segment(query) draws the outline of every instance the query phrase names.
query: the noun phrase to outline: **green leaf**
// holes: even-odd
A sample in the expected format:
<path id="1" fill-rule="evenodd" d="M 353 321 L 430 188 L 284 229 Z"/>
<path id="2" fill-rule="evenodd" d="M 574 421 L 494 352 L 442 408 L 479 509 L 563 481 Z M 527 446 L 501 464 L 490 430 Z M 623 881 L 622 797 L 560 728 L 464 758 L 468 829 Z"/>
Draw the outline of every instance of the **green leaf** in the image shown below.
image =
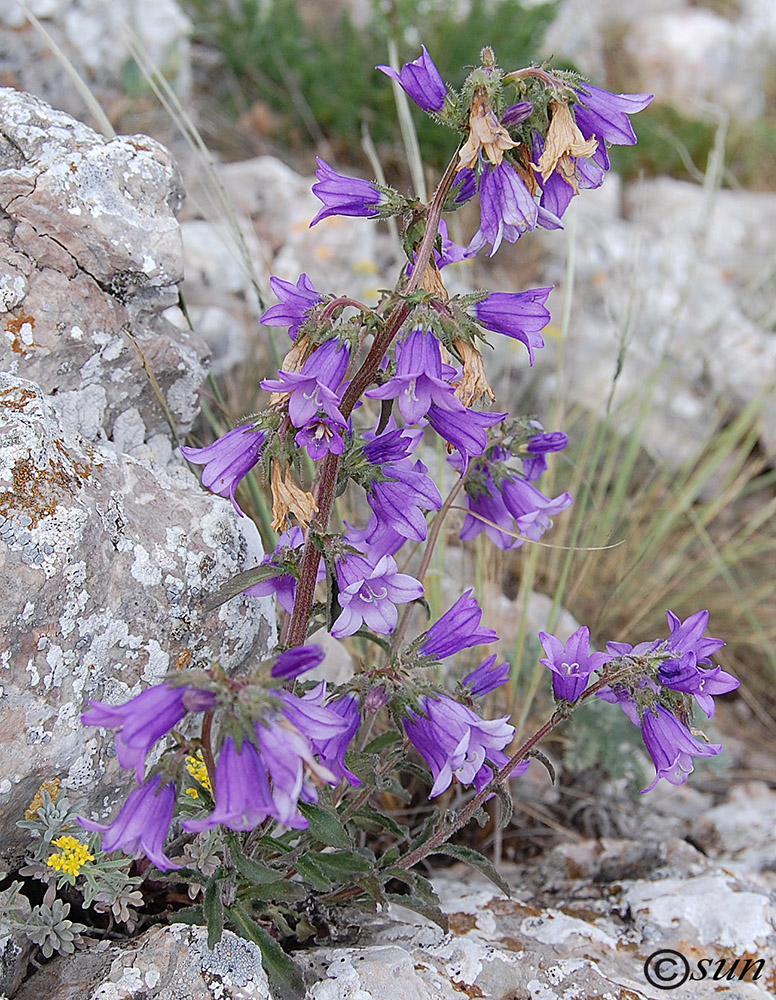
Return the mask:
<path id="1" fill-rule="evenodd" d="M 380 753 L 385 749 L 393 745 L 402 739 L 401 735 L 397 732 L 392 730 L 388 730 L 375 738 L 364 748 L 363 752 L 367 754 L 373 754 Z"/>
<path id="2" fill-rule="evenodd" d="M 497 784 L 495 790 L 501 803 L 501 814 L 499 820 L 499 827 L 503 829 L 508 826 L 512 818 L 514 806 L 513 799 L 509 791 L 504 784 Z"/>
<path id="3" fill-rule="evenodd" d="M 301 901 L 308 895 L 308 891 L 301 883 L 285 879 L 281 879 L 274 882 L 250 886 L 245 892 L 251 898 L 258 901 L 269 901 L 274 902 L 278 901 L 293 902 Z"/>
<path id="4" fill-rule="evenodd" d="M 352 821 L 358 826 L 374 832 L 381 830 L 388 830 L 399 842 L 410 839 L 408 828 L 399 824 L 389 816 L 385 815 L 368 804 L 360 807 L 353 815 Z"/>
<path id="5" fill-rule="evenodd" d="M 211 611 L 242 593 L 247 588 L 274 576 L 282 575 L 284 571 L 278 567 L 266 564 L 242 572 L 233 577 L 222 586 L 220 590 L 203 601 L 203 606 L 206 611 Z"/>
<path id="6" fill-rule="evenodd" d="M 205 921 L 204 911 L 202 905 L 192 905 L 176 911 L 170 915 L 171 922 L 198 925 L 203 925 Z"/>
<path id="7" fill-rule="evenodd" d="M 330 890 L 334 884 L 327 874 L 322 872 L 310 855 L 304 855 L 297 859 L 296 866 L 298 871 L 308 885 L 318 891 L 325 892 Z"/>
<path id="8" fill-rule="evenodd" d="M 314 805 L 307 803 L 299 803 L 299 810 L 308 821 L 310 833 L 318 840 L 327 846 L 343 848 L 348 848 L 352 847 L 352 841 L 336 812 L 325 808 L 320 805 Z"/>
<path id="9" fill-rule="evenodd" d="M 221 939 L 224 927 L 224 912 L 220 889 L 221 879 L 211 878 L 208 882 L 205 889 L 203 910 L 208 933 L 208 948 L 213 949 Z"/>
<path id="10" fill-rule="evenodd" d="M 258 945 L 261 950 L 263 967 L 268 977 L 273 1000 L 304 1000 L 306 991 L 299 968 L 296 964 L 283 950 L 279 944 L 266 930 L 256 923 L 240 905 L 237 904 L 226 911 L 228 918 L 241 936 Z"/>
<path id="11" fill-rule="evenodd" d="M 507 897 L 511 895 L 510 887 L 504 878 L 491 861 L 478 852 L 466 846 L 454 844 L 444 844 L 432 850 L 431 854 L 441 854 L 469 864 L 483 874 L 503 891 Z"/>
<path id="12" fill-rule="evenodd" d="M 349 881 L 352 874 L 357 873 L 369 873 L 373 871 L 374 865 L 369 859 L 354 851 L 336 851 L 338 852 L 316 853 L 315 858 L 315 864 L 323 873 L 338 881 Z"/>
<path id="13" fill-rule="evenodd" d="M 232 855 L 235 866 L 242 875 L 250 882 L 255 885 L 261 885 L 275 882 L 282 878 L 283 872 L 269 867 L 246 857 L 237 851 L 233 851 Z"/>

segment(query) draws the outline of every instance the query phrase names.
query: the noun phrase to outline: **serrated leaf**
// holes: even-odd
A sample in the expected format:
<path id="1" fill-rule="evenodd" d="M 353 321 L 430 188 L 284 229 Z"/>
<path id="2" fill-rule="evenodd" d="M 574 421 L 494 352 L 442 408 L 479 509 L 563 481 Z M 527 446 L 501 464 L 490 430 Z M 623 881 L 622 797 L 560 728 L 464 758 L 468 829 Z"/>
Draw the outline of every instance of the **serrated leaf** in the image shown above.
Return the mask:
<path id="1" fill-rule="evenodd" d="M 507 897 L 511 895 L 510 887 L 504 878 L 489 859 L 471 848 L 462 845 L 452 844 L 443 844 L 429 853 L 445 855 L 466 863 L 478 870 L 503 891 Z"/>
<path id="2" fill-rule="evenodd" d="M 300 971 L 297 965 L 283 950 L 277 941 L 263 928 L 255 922 L 238 903 L 226 911 L 229 919 L 239 934 L 246 939 L 258 945 L 261 951 L 263 967 L 268 977 L 273 1000 L 304 1000 L 306 991 Z"/>
<path id="3" fill-rule="evenodd" d="M 296 868 L 307 884 L 317 891 L 325 892 L 330 890 L 334 884 L 327 874 L 323 873 L 311 857 L 304 855 L 296 860 Z"/>
<path id="4" fill-rule="evenodd" d="M 403 895 L 386 893 L 386 898 L 388 901 L 407 908 L 420 914 L 435 923 L 442 928 L 446 934 L 449 929 L 449 925 L 447 915 L 443 913 L 439 906 L 430 903 L 424 899 L 411 894 Z"/>
<path id="5" fill-rule="evenodd" d="M 203 905 L 204 915 L 208 933 L 208 948 L 213 949 L 221 939 L 224 926 L 224 912 L 220 889 L 220 879 L 211 878 L 208 882 L 205 891 Z"/>
<path id="6" fill-rule="evenodd" d="M 233 853 L 233 862 L 240 873 L 250 882 L 255 885 L 262 885 L 275 882 L 282 878 L 283 873 L 246 857 L 235 850 Z"/>
<path id="7" fill-rule="evenodd" d="M 309 825 L 309 831 L 322 843 L 327 846 L 343 848 L 348 848 L 352 847 L 352 841 L 338 815 L 332 810 L 328 810 L 319 805 L 314 805 L 307 803 L 299 803 L 299 810 L 308 821 Z"/>
<path id="8" fill-rule="evenodd" d="M 202 605 L 206 611 L 211 611 L 242 593 L 249 587 L 275 576 L 283 575 L 284 571 L 278 567 L 266 564 L 240 573 L 230 579 L 214 594 L 204 600 Z"/>

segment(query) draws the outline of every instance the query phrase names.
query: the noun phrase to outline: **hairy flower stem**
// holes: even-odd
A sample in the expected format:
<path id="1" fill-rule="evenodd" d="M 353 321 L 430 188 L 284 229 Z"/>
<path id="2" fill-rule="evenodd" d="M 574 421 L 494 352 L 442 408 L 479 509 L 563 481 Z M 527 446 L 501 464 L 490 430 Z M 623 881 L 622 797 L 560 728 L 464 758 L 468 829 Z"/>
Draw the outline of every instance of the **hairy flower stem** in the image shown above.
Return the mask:
<path id="1" fill-rule="evenodd" d="M 346 420 L 365 390 L 374 380 L 384 355 L 409 315 L 413 306 L 406 299 L 420 287 L 432 255 L 444 204 L 455 180 L 458 164 L 457 152 L 450 162 L 436 190 L 428 210 L 426 230 L 417 253 L 414 271 L 400 301 L 394 306 L 382 329 L 375 337 L 374 343 L 360 369 L 356 372 L 340 406 L 340 410 Z M 322 554 L 309 531 L 303 554 L 293 611 L 286 636 L 286 643 L 289 648 L 299 646 L 306 642 L 309 619 L 314 600 L 317 571 Z M 315 527 L 322 532 L 326 531 L 336 495 L 339 461 L 339 456 L 329 452 L 323 462 L 315 493 L 318 512 L 314 520 Z"/>

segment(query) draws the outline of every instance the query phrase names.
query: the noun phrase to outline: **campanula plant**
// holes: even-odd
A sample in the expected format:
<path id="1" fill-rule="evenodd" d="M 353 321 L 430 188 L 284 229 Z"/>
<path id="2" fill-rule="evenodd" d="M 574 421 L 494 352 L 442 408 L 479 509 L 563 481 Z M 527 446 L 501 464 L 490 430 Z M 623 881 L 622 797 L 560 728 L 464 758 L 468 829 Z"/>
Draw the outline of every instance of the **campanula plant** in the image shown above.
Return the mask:
<path id="1" fill-rule="evenodd" d="M 490 718 L 480 700 L 508 682 L 510 666 L 494 650 L 499 637 L 465 580 L 446 610 L 430 625 L 424 616 L 425 577 L 442 525 L 459 498 L 466 514 L 459 536 L 465 543 L 483 532 L 501 550 L 539 541 L 574 502 L 568 492 L 549 497 L 540 485 L 549 457 L 569 444 L 565 434 L 497 405 L 480 349 L 494 335 L 521 342 L 529 366 L 543 347 L 551 287 L 449 295 L 443 271 L 455 262 L 527 237 L 538 227 L 558 229 L 572 199 L 605 180 L 608 145 L 635 143 L 630 116 L 648 106 L 650 94 L 608 94 L 573 73 L 535 66 L 504 71 L 488 48 L 459 92 L 446 85 L 426 48 L 402 69 L 380 66 L 425 113 L 452 131 L 451 158 L 428 205 L 384 185 L 346 176 L 319 158 L 313 190 L 323 205 L 310 224 L 338 215 L 361 217 L 363 226 L 392 217 L 404 223 L 406 262 L 394 287 L 373 306 L 315 288 L 304 272 L 296 282 L 270 279 L 279 301 L 263 314 L 265 324 L 287 328 L 290 348 L 279 370 L 261 383 L 269 394 L 265 411 L 205 448 L 184 448 L 188 461 L 204 466 L 202 485 L 232 500 L 241 477 L 258 465 L 271 486 L 277 546 L 241 583 L 248 595 L 278 595 L 281 640 L 267 658 L 232 677 L 212 663 L 195 664 L 120 707 L 92 701 L 83 723 L 115 729 L 119 763 L 135 772 L 138 785 L 107 827 L 82 819 L 88 830 L 104 830 L 103 848 L 146 857 L 170 878 L 204 884 L 201 900 L 183 918 L 208 922 L 212 942 L 225 924 L 260 943 L 277 975 L 277 936 L 309 934 L 311 896 L 329 908 L 338 903 L 385 905 L 397 877 L 410 889 L 400 900 L 443 922 L 431 885 L 413 867 L 440 848 L 497 793 L 505 804 L 504 822 L 533 750 L 555 727 L 592 696 L 618 705 L 641 731 L 659 782 L 684 783 L 696 758 L 721 752 L 692 727 L 693 702 L 711 716 L 715 698 L 738 684 L 710 660 L 723 641 L 706 636 L 706 611 L 682 621 L 669 611 L 669 634 L 633 647 L 617 638 L 603 652 L 593 649 L 585 626 L 566 639 L 540 633 L 556 704 L 554 715 L 518 745 L 509 716 Z M 407 775 L 425 774 L 429 799 L 439 799 L 455 784 L 469 790 L 458 813 L 438 810 L 420 831 L 402 826 L 382 808 L 381 790 L 406 796 Z M 352 679 L 335 685 L 320 638 L 327 631 L 336 641 L 355 637 L 356 669 Z M 450 241 L 444 217 L 476 197 L 480 223 L 465 247 Z M 438 440 L 448 452 L 446 476 L 432 476 L 422 459 L 422 443 Z M 477 666 L 456 684 L 441 684 L 442 662 L 461 653 Z M 193 837 L 211 837 L 208 871 L 171 870 L 191 863 Z M 335 499 L 348 491 L 361 520 L 353 525 L 333 518 Z M 476 851 L 458 850 L 499 883 L 497 871 Z M 377 857 L 362 831 L 393 839 Z M 305 450 L 316 470 L 312 484 L 299 479 Z M 149 767 L 149 755 L 162 738 L 167 748 Z"/>

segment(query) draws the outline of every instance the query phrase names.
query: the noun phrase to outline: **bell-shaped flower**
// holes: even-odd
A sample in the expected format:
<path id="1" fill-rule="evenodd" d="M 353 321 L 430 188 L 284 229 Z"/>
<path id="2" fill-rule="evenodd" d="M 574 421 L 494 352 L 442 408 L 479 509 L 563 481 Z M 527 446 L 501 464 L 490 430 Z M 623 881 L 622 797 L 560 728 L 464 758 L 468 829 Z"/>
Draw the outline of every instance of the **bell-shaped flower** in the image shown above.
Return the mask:
<path id="1" fill-rule="evenodd" d="M 722 746 L 718 744 L 701 744 L 674 715 L 661 705 L 657 704 L 653 710 L 645 709 L 641 722 L 642 735 L 646 748 L 653 760 L 656 770 L 656 776 L 651 785 L 641 791 L 645 793 L 652 790 L 663 777 L 671 784 L 676 785 L 683 784 L 693 769 L 692 757 L 696 756 L 707 757 L 715 756 L 721 752 Z"/>
<path id="2" fill-rule="evenodd" d="M 540 631 L 539 636 L 547 656 L 539 661 L 552 671 L 553 692 L 557 699 L 573 702 L 577 700 L 588 686 L 591 676 L 605 663 L 613 657 L 612 653 L 590 652 L 589 629 L 584 625 L 571 635 L 565 644 L 553 635 Z"/>
<path id="3" fill-rule="evenodd" d="M 255 431 L 255 425 L 246 425 L 234 428 L 209 445 L 202 448 L 182 446 L 180 450 L 184 457 L 191 463 L 205 466 L 202 476 L 202 484 L 213 493 L 230 499 L 239 516 L 244 516 L 235 499 L 235 491 L 240 481 L 259 461 L 261 450 L 267 439 L 267 434 L 263 431 Z"/>
<path id="4" fill-rule="evenodd" d="M 347 370 L 350 354 L 348 347 L 334 337 L 318 347 L 305 361 L 300 372 L 279 371 L 277 379 L 264 379 L 261 384 L 264 389 L 273 393 L 288 393 L 288 411 L 292 424 L 297 428 L 302 428 L 321 411 L 343 425 L 344 419 L 338 407 L 340 400 L 336 392 Z"/>
<path id="5" fill-rule="evenodd" d="M 527 443 L 526 447 L 528 454 L 522 456 L 523 473 L 527 481 L 533 482 L 541 476 L 547 467 L 547 454 L 565 449 L 569 443 L 569 437 L 564 432 L 541 432 L 533 435 Z"/>
<path id="6" fill-rule="evenodd" d="M 497 655 L 493 654 L 487 658 L 473 671 L 464 677 L 463 685 L 469 689 L 469 693 L 474 697 L 480 697 L 497 689 L 508 681 L 510 672 L 510 665 L 507 661 L 497 664 Z"/>
<path id="7" fill-rule="evenodd" d="M 355 634 L 363 625 L 380 635 L 390 634 L 396 626 L 398 619 L 397 605 L 409 603 L 423 595 L 423 585 L 413 577 L 399 572 L 395 559 L 385 554 L 373 567 L 365 557 L 350 555 L 338 562 L 337 571 L 340 590 L 338 596 L 341 612 L 330 631 L 337 639 Z"/>
<path id="8" fill-rule="evenodd" d="M 501 768 L 509 759 L 502 749 L 511 742 L 515 730 L 508 722 L 508 716 L 488 721 L 483 719 L 472 710 L 447 696 L 442 695 L 437 698 L 425 697 L 421 699 L 422 716 L 411 711 L 403 722 L 407 736 L 429 765 L 434 781 L 429 797 L 433 798 L 446 790 L 455 778 L 463 784 L 474 784 L 477 791 L 481 791 L 493 777 L 493 772 L 486 759 Z M 516 774 L 524 773 L 527 767 L 527 761 L 516 768 Z"/>
<path id="9" fill-rule="evenodd" d="M 491 244 L 490 257 L 497 251 L 503 239 L 514 244 L 524 232 L 535 229 L 538 221 L 538 206 L 531 193 L 515 168 L 505 160 L 496 166 L 484 164 L 479 182 L 480 208 L 481 217 L 480 226 L 466 250 L 466 257 L 474 256 L 487 244 Z"/>
<path id="10" fill-rule="evenodd" d="M 142 781 L 145 760 L 151 747 L 181 721 L 188 712 L 209 711 L 217 704 L 216 694 L 189 686 L 174 686 L 164 683 L 150 688 L 123 704 L 116 706 L 89 700 L 90 709 L 81 716 L 83 724 L 117 729 L 115 740 L 117 758 L 122 768 L 135 770 L 138 782 Z"/>
<path id="11" fill-rule="evenodd" d="M 416 60 L 406 63 L 399 72 L 387 65 L 380 65 L 376 67 L 399 84 L 408 95 L 423 111 L 437 113 L 442 110 L 447 92 L 445 85 L 425 46 L 422 46 L 422 54 Z"/>
<path id="12" fill-rule="evenodd" d="M 615 94 L 585 83 L 575 90 L 579 102 L 573 106 L 574 119 L 584 137 L 595 137 L 615 145 L 634 145 L 637 139 L 628 116 L 645 109 L 653 99 L 654 95 L 648 94 Z"/>
<path id="13" fill-rule="evenodd" d="M 543 287 L 517 293 L 494 292 L 472 307 L 476 321 L 486 329 L 509 336 L 522 342 L 528 350 L 531 366 L 534 361 L 534 351 L 545 345 L 540 331 L 550 322 L 551 314 L 544 304 L 553 288 Z"/>
<path id="14" fill-rule="evenodd" d="M 417 648 L 421 655 L 441 659 L 476 645 L 490 643 L 498 640 L 498 635 L 494 630 L 480 627 L 482 611 L 470 588 L 428 630 Z"/>
<path id="15" fill-rule="evenodd" d="M 316 172 L 317 183 L 312 186 L 313 193 L 322 201 L 324 208 L 320 210 L 311 222 L 310 228 L 328 216 L 338 215 L 365 217 L 374 217 L 379 215 L 380 206 L 385 203 L 386 197 L 370 183 L 362 179 L 348 177 L 340 174 L 322 159 L 317 157 L 318 168 Z"/>
<path id="16" fill-rule="evenodd" d="M 309 670 L 319 666 L 326 656 L 322 646 L 314 644 L 289 649 L 279 655 L 271 671 L 271 677 L 285 681 L 294 680 Z"/>
<path id="17" fill-rule="evenodd" d="M 115 819 L 110 824 L 102 825 L 78 816 L 80 825 L 90 831 L 98 831 L 104 833 L 101 846 L 106 853 L 121 850 L 126 854 L 135 856 L 145 854 L 160 871 L 183 867 L 165 856 L 163 848 L 172 820 L 176 796 L 174 783 L 170 782 L 160 788 L 162 780 L 161 774 L 156 776 L 131 792 Z"/>
<path id="18" fill-rule="evenodd" d="M 384 400 L 398 398 L 399 411 L 407 423 L 413 424 L 425 417 L 432 403 L 440 408 L 460 412 L 465 408 L 456 397 L 454 390 L 445 378 L 453 375 L 455 370 L 448 366 L 443 366 L 439 341 L 432 333 L 416 327 L 405 339 L 397 344 L 395 349 L 396 373 L 385 385 L 366 391 L 368 397 Z"/>
<path id="19" fill-rule="evenodd" d="M 433 429 L 460 453 L 464 472 L 472 458 L 482 455 L 488 444 L 488 428 L 504 420 L 508 413 L 476 411 L 464 407 L 460 410 L 447 410 L 432 404 L 426 416 Z"/>
<path id="20" fill-rule="evenodd" d="M 300 327 L 304 322 L 310 310 L 322 300 L 322 296 L 315 289 L 307 274 L 302 273 L 296 284 L 274 276 L 270 277 L 270 286 L 281 301 L 264 312 L 258 321 L 268 326 L 287 326 L 290 338 L 294 341 Z"/>
<path id="21" fill-rule="evenodd" d="M 309 824 L 297 809 L 300 798 L 311 803 L 317 801 L 316 783 L 336 784 L 337 780 L 327 767 L 315 760 L 309 738 L 301 733 L 291 722 L 281 716 L 274 720 L 265 720 L 265 724 L 257 723 L 255 727 L 262 759 L 266 766 L 271 782 L 274 817 L 283 824 L 298 829 L 305 828 Z"/>
<path id="22" fill-rule="evenodd" d="M 183 822 L 184 829 L 194 832 L 200 832 L 222 825 L 234 830 L 245 831 L 254 829 L 268 817 L 275 816 L 276 810 L 265 767 L 257 748 L 249 739 L 243 739 L 239 752 L 232 736 L 227 734 L 216 762 L 214 794 L 216 806 L 210 815 L 198 820 L 189 819 Z"/>

